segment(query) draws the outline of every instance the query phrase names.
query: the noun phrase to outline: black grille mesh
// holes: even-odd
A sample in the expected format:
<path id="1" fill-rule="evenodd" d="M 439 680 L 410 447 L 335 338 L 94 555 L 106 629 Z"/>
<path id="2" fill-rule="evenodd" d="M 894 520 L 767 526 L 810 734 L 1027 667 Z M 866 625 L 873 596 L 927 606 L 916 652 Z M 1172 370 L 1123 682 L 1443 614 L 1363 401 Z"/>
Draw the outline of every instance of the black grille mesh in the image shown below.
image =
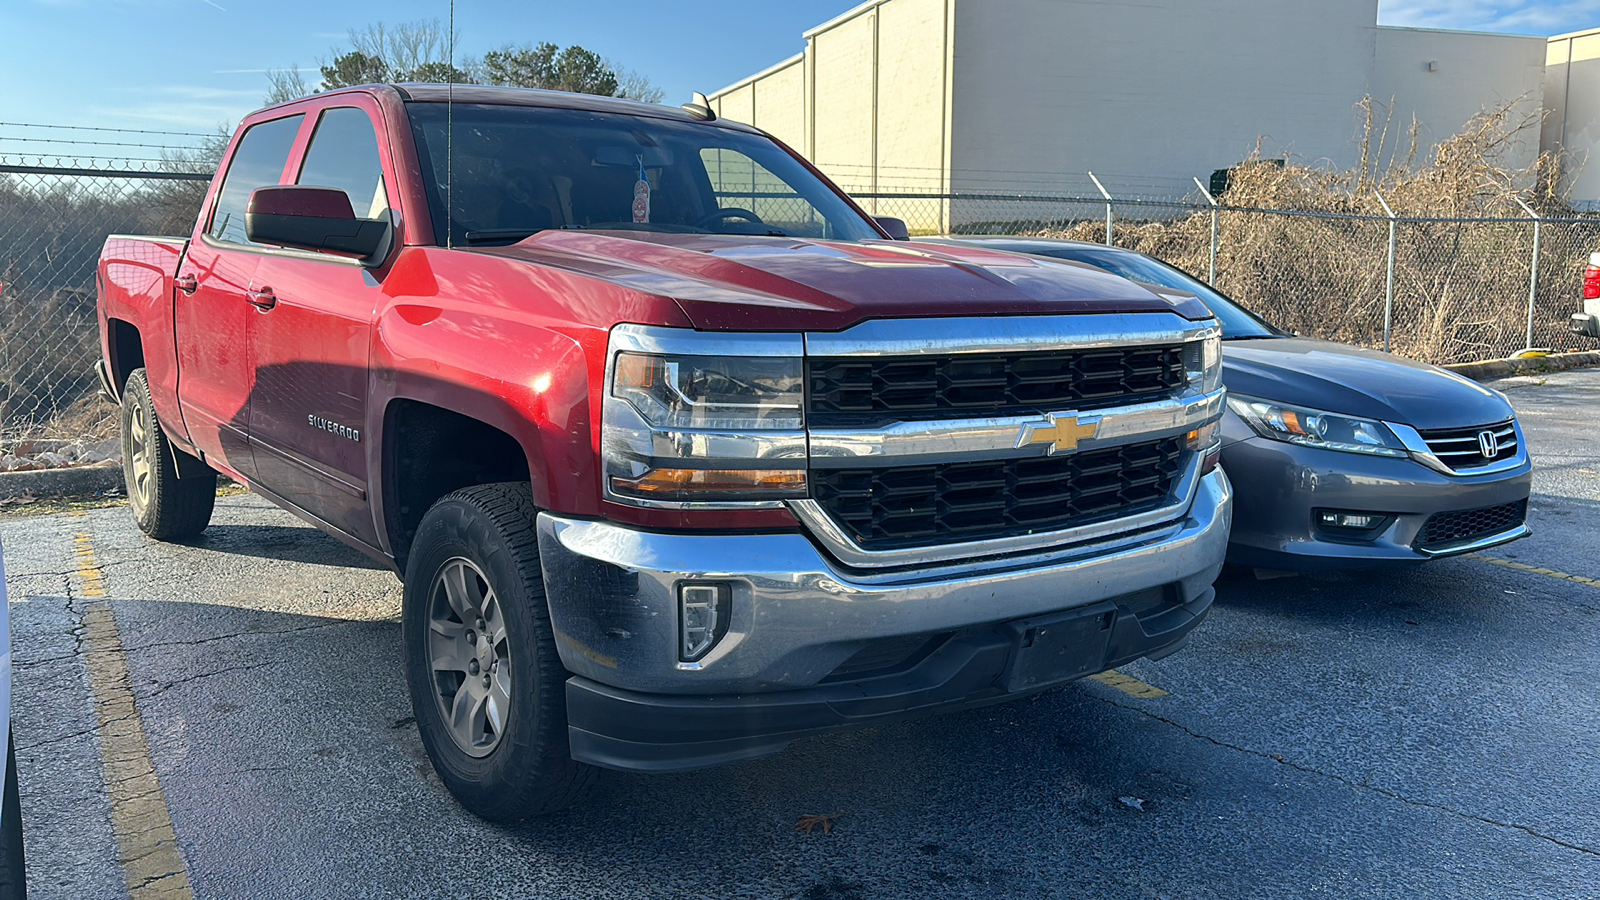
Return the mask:
<path id="1" fill-rule="evenodd" d="M 815 426 L 872 419 L 913 419 L 959 415 L 1007 415 L 1096 408 L 1157 399 L 1182 387 L 1187 379 L 1181 344 L 1172 346 L 1049 351 L 1005 354 L 960 354 L 920 357 L 867 358 L 855 357 L 821 357 L 808 360 L 809 420 Z"/>
<path id="2" fill-rule="evenodd" d="M 811 474 L 814 497 L 859 545 L 870 550 L 995 538 L 1073 527 L 1152 510 L 1169 501 L 1182 467 L 1184 451 L 1181 438 L 1171 438 L 1061 456 L 888 468 L 814 469 Z"/>
<path id="3" fill-rule="evenodd" d="M 1464 511 L 1434 514 L 1430 517 L 1419 532 L 1415 544 L 1418 548 L 1432 550 L 1463 541 L 1489 536 L 1509 530 L 1525 522 L 1527 500 L 1507 504 Z"/>

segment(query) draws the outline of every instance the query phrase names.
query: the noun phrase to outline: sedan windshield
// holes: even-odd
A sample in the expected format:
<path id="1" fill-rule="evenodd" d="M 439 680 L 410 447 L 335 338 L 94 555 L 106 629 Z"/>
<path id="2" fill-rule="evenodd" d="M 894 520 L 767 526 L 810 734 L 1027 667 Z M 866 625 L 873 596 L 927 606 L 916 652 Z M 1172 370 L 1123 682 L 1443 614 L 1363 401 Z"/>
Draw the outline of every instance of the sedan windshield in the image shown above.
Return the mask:
<path id="1" fill-rule="evenodd" d="M 408 104 L 437 234 L 460 244 L 507 244 L 548 229 L 590 229 L 784 236 L 845 240 L 880 238 L 880 234 L 837 193 L 781 147 L 763 136 L 719 125 L 646 116 L 562 109 L 456 103 L 452 113 L 442 103 L 418 103 Z"/>
<path id="2" fill-rule="evenodd" d="M 983 246 L 1086 263 L 1132 281 L 1194 294 L 1212 310 L 1222 328 L 1224 340 L 1279 337 L 1282 333 L 1206 284 L 1174 267 L 1140 253 L 1114 248 L 1026 241 L 1011 243 L 1000 241 L 984 241 Z"/>

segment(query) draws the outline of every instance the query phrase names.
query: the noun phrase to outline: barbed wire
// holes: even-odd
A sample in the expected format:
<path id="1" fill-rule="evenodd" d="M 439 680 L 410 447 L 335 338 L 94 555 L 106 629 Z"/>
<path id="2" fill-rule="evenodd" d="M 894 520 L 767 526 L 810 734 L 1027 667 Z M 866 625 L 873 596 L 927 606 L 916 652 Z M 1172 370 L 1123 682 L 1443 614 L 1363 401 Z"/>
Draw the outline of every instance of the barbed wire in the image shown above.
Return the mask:
<path id="1" fill-rule="evenodd" d="M 220 137 L 220 132 L 206 133 L 106 127 L 102 126 L 81 126 L 52 124 L 8 122 L 0 121 L 0 127 L 17 127 L 62 130 L 73 130 L 123 133 L 200 137 Z"/>

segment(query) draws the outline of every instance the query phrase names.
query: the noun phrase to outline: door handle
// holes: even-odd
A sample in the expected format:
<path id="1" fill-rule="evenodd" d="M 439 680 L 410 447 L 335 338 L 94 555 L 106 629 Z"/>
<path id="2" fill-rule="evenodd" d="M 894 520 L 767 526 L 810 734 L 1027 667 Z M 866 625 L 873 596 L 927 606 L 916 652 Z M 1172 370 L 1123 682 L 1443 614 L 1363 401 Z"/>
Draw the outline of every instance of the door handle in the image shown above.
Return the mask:
<path id="1" fill-rule="evenodd" d="M 265 312 L 271 310 L 276 305 L 277 299 L 270 286 L 257 290 L 246 291 L 246 299 L 260 311 Z"/>
<path id="2" fill-rule="evenodd" d="M 174 282 L 176 289 L 187 295 L 192 295 L 197 288 L 197 278 L 193 273 L 179 275 Z"/>

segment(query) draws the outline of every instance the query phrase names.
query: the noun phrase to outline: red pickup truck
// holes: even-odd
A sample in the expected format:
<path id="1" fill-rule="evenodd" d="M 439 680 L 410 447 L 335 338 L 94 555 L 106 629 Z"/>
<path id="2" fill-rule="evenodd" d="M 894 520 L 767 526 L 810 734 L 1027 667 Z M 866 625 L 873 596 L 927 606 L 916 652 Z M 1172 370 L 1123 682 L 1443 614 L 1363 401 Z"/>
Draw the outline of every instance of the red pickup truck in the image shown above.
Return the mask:
<path id="1" fill-rule="evenodd" d="M 576 801 L 600 768 L 666 772 L 774 753 L 798 737 L 1007 699 L 1179 647 L 1208 610 L 1225 550 L 1232 498 L 1218 459 L 1219 331 L 1207 308 L 1074 264 L 892 239 L 895 222 L 870 218 L 804 160 L 764 133 L 709 113 L 564 93 L 430 85 L 352 87 L 253 113 L 233 138 L 191 237 L 110 237 L 98 268 L 104 385 L 122 403 L 128 496 L 139 527 L 155 539 L 191 538 L 206 528 L 220 471 L 400 573 L 406 674 L 422 739 L 443 781 L 467 808 L 494 820 L 518 820 Z"/>

